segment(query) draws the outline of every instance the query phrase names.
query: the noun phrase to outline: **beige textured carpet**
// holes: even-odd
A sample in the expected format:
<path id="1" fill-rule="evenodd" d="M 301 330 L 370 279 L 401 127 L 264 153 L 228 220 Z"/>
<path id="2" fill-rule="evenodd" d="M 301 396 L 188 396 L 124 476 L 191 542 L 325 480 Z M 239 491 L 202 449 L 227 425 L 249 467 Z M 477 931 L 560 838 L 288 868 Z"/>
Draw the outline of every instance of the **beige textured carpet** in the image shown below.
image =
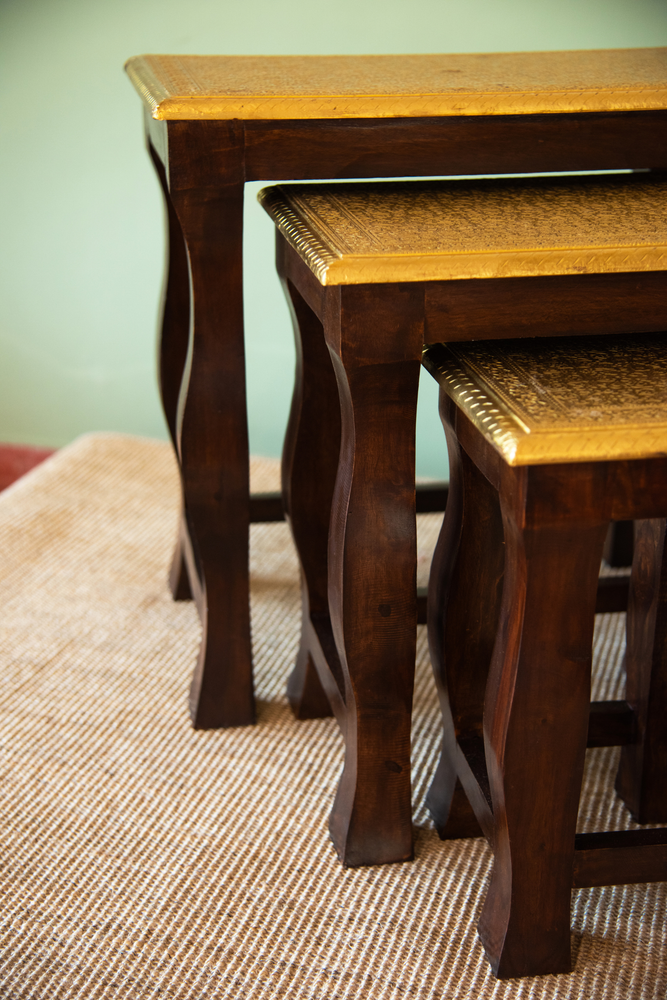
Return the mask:
<path id="1" fill-rule="evenodd" d="M 489 973 L 475 930 L 490 867 L 490 854 L 483 840 L 440 843 L 421 805 L 438 749 L 438 713 L 421 633 L 414 731 L 415 862 L 347 872 L 340 867 L 327 836 L 327 818 L 342 762 L 342 742 L 333 721 L 294 722 L 282 694 L 298 640 L 296 565 L 285 525 L 255 525 L 252 540 L 252 592 L 259 721 L 254 728 L 194 733 L 189 726 L 185 699 L 201 633 L 192 603 L 173 604 L 164 584 L 175 532 L 179 490 L 169 446 L 129 437 L 94 435 L 75 442 L 0 497 L 0 748 L 2 775 L 0 882 L 0 998 L 42 998 L 358 998 L 664 998 L 667 992 L 666 884 L 574 891 L 572 921 L 576 968 L 573 975 L 497 983 Z M 610 790 L 616 751 L 592 750 L 580 829 L 628 825 L 628 818 Z M 623 615 L 599 618 L 596 697 L 614 697 L 623 642 Z M 270 489 L 276 482 L 277 462 L 255 462 L 255 489 Z M 431 544 L 438 517 L 422 518 L 426 549 Z"/>

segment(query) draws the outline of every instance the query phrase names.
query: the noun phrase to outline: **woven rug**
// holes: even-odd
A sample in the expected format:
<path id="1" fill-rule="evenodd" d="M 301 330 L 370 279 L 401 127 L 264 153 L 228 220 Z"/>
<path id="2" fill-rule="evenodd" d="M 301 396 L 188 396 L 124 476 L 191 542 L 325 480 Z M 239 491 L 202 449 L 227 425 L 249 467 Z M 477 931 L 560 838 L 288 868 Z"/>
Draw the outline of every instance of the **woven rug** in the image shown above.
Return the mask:
<path id="1" fill-rule="evenodd" d="M 259 720 L 256 727 L 193 733 L 185 703 L 201 631 L 192 602 L 174 604 L 165 587 L 179 503 L 175 466 L 167 444 L 116 435 L 92 435 L 59 452 L 0 497 L 0 747 L 2 774 L 0 882 L 0 998 L 34 998 L 285 998 L 402 1000 L 406 998 L 664 998 L 667 992 L 666 883 L 580 890 L 572 894 L 573 974 L 500 982 L 491 977 L 475 930 L 492 858 L 482 839 L 440 843 L 422 805 L 439 747 L 438 710 L 428 667 L 424 630 L 420 628 L 414 727 L 415 861 L 407 864 L 344 871 L 327 837 L 327 820 L 342 762 L 343 743 L 333 719 L 296 722 L 283 694 L 297 645 L 299 609 L 296 561 L 285 524 L 252 528 L 252 606 Z M 611 788 L 617 750 L 593 750 L 589 758 L 579 829 L 632 826 Z M 623 644 L 623 614 L 598 617 L 595 698 L 616 697 Z M 420 519 L 420 573 L 425 573 L 439 518 L 433 514 Z M 259 491 L 276 487 L 277 462 L 253 462 L 253 487 Z"/>

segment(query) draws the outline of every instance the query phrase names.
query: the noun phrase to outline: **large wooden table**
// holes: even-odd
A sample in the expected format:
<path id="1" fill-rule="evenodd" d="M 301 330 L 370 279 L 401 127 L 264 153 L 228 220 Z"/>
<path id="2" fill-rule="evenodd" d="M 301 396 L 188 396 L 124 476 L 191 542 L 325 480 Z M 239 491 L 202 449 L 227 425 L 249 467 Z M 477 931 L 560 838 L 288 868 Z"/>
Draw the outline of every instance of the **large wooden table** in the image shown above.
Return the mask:
<path id="1" fill-rule="evenodd" d="M 667 169 L 667 49 L 653 49 L 519 54 L 315 57 L 140 56 L 130 60 L 126 68 L 145 105 L 149 149 L 162 184 L 169 216 L 169 264 L 166 278 L 160 354 L 160 383 L 164 408 L 181 469 L 185 513 L 171 577 L 174 597 L 194 596 L 203 623 L 203 639 L 190 695 L 194 726 L 211 727 L 245 724 L 254 720 L 248 584 L 248 527 L 251 519 L 243 335 L 242 258 L 243 189 L 245 181 L 628 169 Z"/>

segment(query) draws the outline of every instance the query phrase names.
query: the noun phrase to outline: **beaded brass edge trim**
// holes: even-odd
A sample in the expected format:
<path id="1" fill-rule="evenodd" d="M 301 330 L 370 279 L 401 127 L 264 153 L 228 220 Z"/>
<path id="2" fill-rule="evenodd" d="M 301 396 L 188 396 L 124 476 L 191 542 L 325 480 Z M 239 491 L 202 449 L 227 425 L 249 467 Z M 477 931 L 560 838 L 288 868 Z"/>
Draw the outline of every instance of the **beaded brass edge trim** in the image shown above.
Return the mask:
<path id="1" fill-rule="evenodd" d="M 339 260 L 337 254 L 322 240 L 314 232 L 294 210 L 288 202 L 279 187 L 270 187 L 261 190 L 258 195 L 258 200 L 274 222 L 279 230 L 294 248 L 323 285 L 327 284 L 327 272 L 332 263 Z"/>
<path id="2" fill-rule="evenodd" d="M 667 245 L 654 246 L 579 248 L 548 250 L 494 252 L 490 251 L 471 251 L 458 254 L 373 255 L 335 254 L 323 269 L 322 283 L 328 285 L 427 281 L 482 278 L 527 277 L 567 274 L 660 271 L 667 270 Z"/>
<path id="3" fill-rule="evenodd" d="M 601 426 L 596 428 L 571 426 L 566 429 L 531 430 L 517 416 L 507 412 L 489 389 L 471 376 L 444 344 L 424 346 L 422 362 L 433 377 L 510 466 L 650 458 L 667 456 L 667 422 L 651 426 L 630 424 L 620 427 Z"/>
<path id="4" fill-rule="evenodd" d="M 133 85 L 150 111 L 153 118 L 159 121 L 165 117 L 159 112 L 161 107 L 164 103 L 169 103 L 168 92 L 152 70 L 146 60 L 141 57 L 134 57 L 126 62 L 124 68 Z"/>
<path id="5" fill-rule="evenodd" d="M 205 96 L 164 96 L 156 99 L 146 87 L 134 84 L 149 105 L 154 118 L 162 120 L 234 119 L 251 120 L 311 120 L 375 118 L 484 116 L 659 110 L 667 108 L 667 88 L 641 88 L 622 91 L 611 90 L 538 92 L 498 92 L 484 93 L 363 95 L 277 95 L 237 97 Z"/>
<path id="6" fill-rule="evenodd" d="M 502 409 L 497 401 L 470 376 L 444 344 L 424 345 L 422 356 L 422 363 L 443 389 L 464 412 L 474 425 L 496 448 L 510 465 L 518 464 L 515 460 L 520 442 L 529 432 L 525 426 Z"/>

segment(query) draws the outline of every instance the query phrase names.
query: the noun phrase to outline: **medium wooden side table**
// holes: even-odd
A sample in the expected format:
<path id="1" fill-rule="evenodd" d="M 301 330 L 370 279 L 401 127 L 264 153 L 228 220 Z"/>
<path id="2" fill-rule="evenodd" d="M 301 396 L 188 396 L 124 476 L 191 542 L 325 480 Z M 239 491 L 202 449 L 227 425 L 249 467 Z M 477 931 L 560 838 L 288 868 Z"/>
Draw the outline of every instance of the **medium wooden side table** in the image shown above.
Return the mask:
<path id="1" fill-rule="evenodd" d="M 283 456 L 283 489 L 286 511 L 301 564 L 302 640 L 287 691 L 295 714 L 303 719 L 334 712 L 345 740 L 345 762 L 330 819 L 330 832 L 341 861 L 349 867 L 407 860 L 412 853 L 410 729 L 416 650 L 415 426 L 418 380 L 424 342 L 490 341 L 511 337 L 517 345 L 545 337 L 615 334 L 667 330 L 667 176 L 640 173 L 601 177 L 461 180 L 275 186 L 262 190 L 259 200 L 277 225 L 277 265 L 296 320 L 297 378 Z M 466 591 L 453 587 L 462 602 L 457 619 L 476 622 L 475 580 L 483 578 L 478 566 Z M 481 545 L 477 563 L 488 560 L 487 576 L 497 582 L 503 574 L 491 558 L 494 551 L 477 524 L 471 545 Z M 507 362 L 507 379 L 528 396 L 530 379 Z M 454 517 L 459 500 L 455 490 L 446 507 Z M 474 629 L 469 624 L 463 641 L 474 647 Z M 467 404 L 474 413 L 478 402 L 474 386 Z M 537 409 L 548 402 L 535 391 Z M 623 369 L 619 367 L 618 392 L 623 389 Z M 464 688 L 471 674 L 462 670 Z"/>
<path id="2" fill-rule="evenodd" d="M 667 169 L 667 49 L 653 49 L 484 55 L 252 57 L 146 55 L 129 60 L 126 69 L 145 106 L 149 149 L 161 182 L 168 211 L 169 259 L 165 287 L 159 368 L 162 401 L 181 469 L 185 513 L 172 573 L 174 596 L 195 596 L 203 626 L 203 640 L 191 688 L 191 716 L 197 728 L 250 724 L 254 719 L 249 609 L 248 527 L 251 516 L 244 362 L 242 276 L 242 218 L 244 182 L 258 180 L 415 176 L 612 169 Z"/>

